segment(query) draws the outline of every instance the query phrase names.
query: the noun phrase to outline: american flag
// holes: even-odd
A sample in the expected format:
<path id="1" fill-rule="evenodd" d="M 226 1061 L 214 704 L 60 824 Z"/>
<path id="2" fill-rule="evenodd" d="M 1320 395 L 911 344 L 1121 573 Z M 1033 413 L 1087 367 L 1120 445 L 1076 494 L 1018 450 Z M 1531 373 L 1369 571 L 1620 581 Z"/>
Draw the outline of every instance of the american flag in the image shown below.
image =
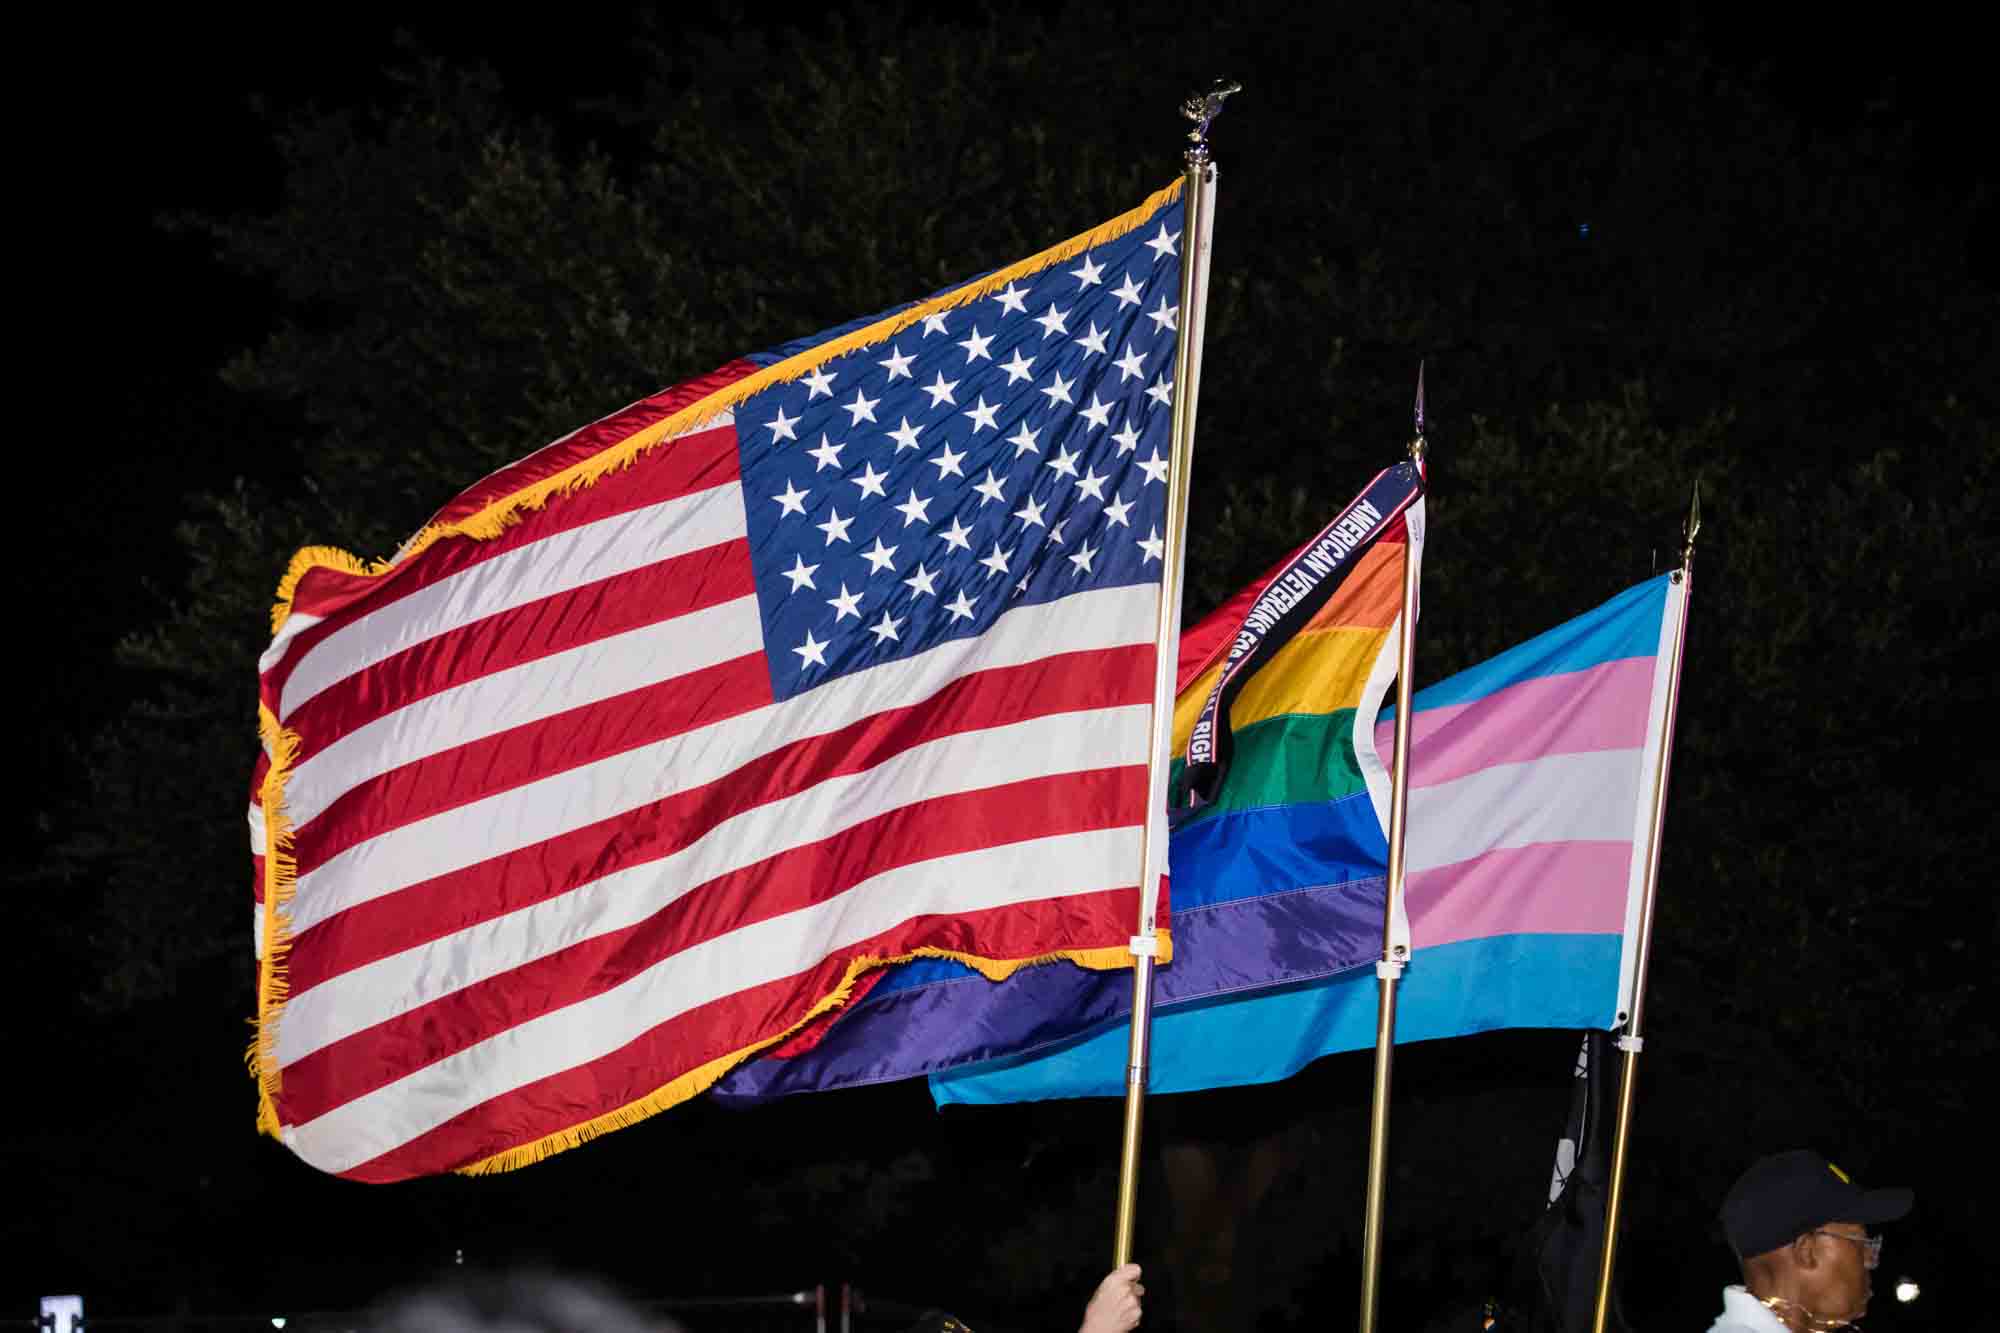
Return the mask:
<path id="1" fill-rule="evenodd" d="M 281 587 L 275 639 L 259 663 L 264 753 L 253 776 L 252 847 L 258 871 L 260 1123 L 316 1168 L 362 1181 L 515 1167 L 684 1100 L 869 984 L 880 963 L 921 954 L 961 958 L 996 978 L 1032 959 L 1123 967 L 1138 912 L 1183 217 L 1177 186 L 1125 215 L 1040 255 L 923 301 L 731 365 L 629 407 L 475 484 L 380 567 L 319 547 L 300 552 Z"/>

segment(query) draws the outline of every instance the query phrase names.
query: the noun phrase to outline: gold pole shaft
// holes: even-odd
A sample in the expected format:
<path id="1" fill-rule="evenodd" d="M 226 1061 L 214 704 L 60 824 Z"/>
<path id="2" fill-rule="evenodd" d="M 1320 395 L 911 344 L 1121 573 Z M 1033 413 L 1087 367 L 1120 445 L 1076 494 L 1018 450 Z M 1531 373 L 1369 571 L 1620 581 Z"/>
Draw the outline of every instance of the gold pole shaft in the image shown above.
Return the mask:
<path id="1" fill-rule="evenodd" d="M 1418 532 L 1412 532 L 1406 545 L 1398 649 L 1397 694 L 1383 947 L 1378 967 L 1378 1022 L 1370 1126 L 1370 1143 L 1362 1254 L 1362 1275 L 1359 1327 L 1361 1333 L 1374 1333 L 1377 1319 L 1384 1210 L 1397 987 L 1408 948 L 1397 936 L 1396 923 L 1401 920 L 1405 886 L 1415 625 L 1419 571 Z M 1422 461 L 1422 438 L 1412 446 L 1413 456 Z"/>
<path id="2" fill-rule="evenodd" d="M 1149 1030 L 1153 958 L 1142 955 L 1135 958 L 1133 972 L 1133 1021 L 1131 1025 L 1113 1259 L 1114 1269 L 1131 1261 L 1134 1250 L 1137 1194 L 1146 1078 L 1149 1065 Z M 1143 1009 L 1145 1021 L 1138 1017 Z"/>
<path id="3" fill-rule="evenodd" d="M 1677 717 L 1692 574 L 1694 532 L 1699 528 L 1699 488 L 1688 524 L 1681 567 L 1672 576 L 1682 599 L 1675 629 L 1660 747 L 1655 766 L 1646 871 L 1643 886 L 1635 961 L 1633 998 L 1625 1033 L 1617 1040 L 1623 1055 L 1618 1110 L 1615 1123 L 1605 1225 L 1592 1322 L 1593 1333 L 1605 1333 L 1608 1324 L 1615 1270 L 1617 1239 L 1621 1216 L 1639 1056 L 1643 1046 L 1642 1019 L 1656 905 L 1669 772 Z"/>
<path id="4" fill-rule="evenodd" d="M 1363 1333 L 1372 1333 L 1376 1326 L 1379 1297 L 1378 1281 L 1382 1246 L 1382 1231 L 1386 1185 L 1386 1163 L 1389 1123 L 1391 1066 L 1398 980 L 1386 971 L 1378 975 L 1378 1024 L 1370 1123 L 1370 1141 L 1362 1260 L 1363 1272 L 1359 1325 Z"/>
<path id="5" fill-rule="evenodd" d="M 1607 1197 L 1606 1234 L 1601 1256 L 1592 1327 L 1594 1333 L 1605 1333 L 1609 1316 L 1616 1247 L 1617 1223 L 1622 1208 L 1629 1133 L 1632 1120 L 1638 1063 L 1638 1050 L 1627 1047 L 1623 1052 L 1620 1092 L 1615 1123 L 1610 1183 Z"/>
<path id="6" fill-rule="evenodd" d="M 1154 824 L 1165 807 L 1177 669 L 1189 485 L 1191 477 L 1216 172 L 1203 140 L 1186 154 L 1183 197 L 1185 202 L 1173 413 L 1162 575 L 1156 627 L 1156 665 L 1146 824 L 1142 836 L 1140 912 L 1134 943 L 1133 991 L 1113 1259 L 1114 1268 L 1132 1261 L 1144 1104 L 1148 1073 L 1154 958 L 1149 951 L 1155 938 L 1158 880 L 1166 868 L 1166 846 Z"/>

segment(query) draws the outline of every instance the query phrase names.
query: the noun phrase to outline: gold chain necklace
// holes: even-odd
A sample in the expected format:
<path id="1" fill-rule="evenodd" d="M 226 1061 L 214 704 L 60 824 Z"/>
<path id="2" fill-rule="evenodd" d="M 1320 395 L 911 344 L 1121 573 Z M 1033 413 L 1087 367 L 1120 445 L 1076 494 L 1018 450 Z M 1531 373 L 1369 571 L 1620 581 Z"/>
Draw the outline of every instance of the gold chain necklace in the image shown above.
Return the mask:
<path id="1" fill-rule="evenodd" d="M 1854 1326 L 1853 1321 L 1842 1318 L 1818 1315 L 1798 1303 L 1779 1296 L 1759 1297 L 1760 1303 L 1775 1314 L 1797 1321 L 1807 1333 L 1834 1333 L 1838 1330 Z"/>

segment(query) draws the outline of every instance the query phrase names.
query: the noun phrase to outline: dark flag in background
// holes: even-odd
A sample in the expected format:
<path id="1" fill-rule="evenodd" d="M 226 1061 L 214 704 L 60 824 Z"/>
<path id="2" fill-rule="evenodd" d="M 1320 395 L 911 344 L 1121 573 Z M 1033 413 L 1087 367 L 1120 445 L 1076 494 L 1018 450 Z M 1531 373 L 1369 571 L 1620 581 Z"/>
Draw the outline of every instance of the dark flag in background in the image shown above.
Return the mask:
<path id="1" fill-rule="evenodd" d="M 1546 1333 L 1583 1333 L 1592 1327 L 1610 1176 L 1611 1121 L 1608 1114 L 1617 1076 L 1613 1068 L 1609 1032 L 1593 1029 L 1584 1034 L 1574 1071 L 1571 1107 L 1562 1138 L 1558 1141 L 1547 1209 L 1530 1232 L 1522 1252 L 1520 1290 L 1522 1306 L 1514 1326 Z M 1607 1328 L 1629 1330 L 1614 1298 Z"/>

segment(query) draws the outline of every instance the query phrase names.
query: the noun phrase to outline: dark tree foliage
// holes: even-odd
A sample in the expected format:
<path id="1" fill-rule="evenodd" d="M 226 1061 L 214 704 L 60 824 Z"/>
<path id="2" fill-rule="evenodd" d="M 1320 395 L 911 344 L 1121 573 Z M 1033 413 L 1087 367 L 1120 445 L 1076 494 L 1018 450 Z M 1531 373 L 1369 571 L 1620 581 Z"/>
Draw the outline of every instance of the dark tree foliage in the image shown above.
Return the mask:
<path id="1" fill-rule="evenodd" d="M 1585 37 L 1551 17 L 1427 1 L 1316 13 L 1258 5 L 1216 20 L 1079 7 L 1036 18 L 940 22 L 913 10 L 775 31 L 658 31 L 644 38 L 649 75 L 554 121 L 521 113 L 493 72 L 413 60 L 379 106 L 291 112 L 273 125 L 286 170 L 275 208 L 179 221 L 276 294 L 277 325 L 223 372 L 268 433 L 246 478 L 188 478 L 183 577 L 120 652 L 143 689 L 95 741 L 88 789 L 67 804 L 57 854 L 31 878 L 98 925 L 93 955 L 117 960 L 84 984 L 107 1032 L 172 1019 L 206 1043 L 249 1007 L 242 808 L 254 739 L 254 666 L 276 577 L 301 543 L 385 554 L 454 491 L 497 465 L 666 383 L 1009 261 L 1128 207 L 1175 171 L 1172 97 L 1226 70 L 1247 84 L 1215 133 L 1223 167 L 1190 554 L 1190 615 L 1206 609 L 1323 521 L 1404 442 L 1416 363 L 1429 362 L 1435 467 L 1418 684 L 1441 677 L 1672 564 L 1694 481 L 1705 488 L 1685 692 L 1669 819 L 1626 1267 L 1633 1315 L 1700 1319 L 1727 1268 L 1704 1234 L 1714 1199 L 1751 1153 L 1809 1140 L 1869 1171 L 1932 1172 L 1934 1137 L 1972 1123 L 1967 1070 L 1996 1055 L 1990 1012 L 1994 762 L 1974 725 L 1994 707 L 1995 557 L 1988 515 L 2000 452 L 1992 297 L 1964 269 L 1973 194 L 1922 193 L 1908 179 L 1908 130 L 1884 111 L 1834 133 L 1803 124 L 1696 46 Z M 1116 1127 L 1106 1107 L 927 1115 L 914 1088 L 824 1098 L 736 1119 L 693 1106 L 511 1178 L 354 1192 L 247 1141 L 252 1091 L 206 1057 L 156 1075 L 229 1123 L 201 1130 L 230 1209 L 315 1201 L 305 1234 L 358 1256 L 340 1280 L 296 1256 L 262 1280 L 339 1304 L 470 1237 L 493 1253 L 591 1254 L 658 1291 L 769 1284 L 743 1247 L 996 1313 L 994 1326 L 1070 1317 L 1101 1264 Z M 1531 1222 L 1565 1097 L 1571 1038 L 1516 1036 L 1411 1048 L 1398 1116 L 1390 1288 L 1413 1320 L 1494 1290 L 1506 1242 Z M 1280 1323 L 1349 1306 L 1366 1120 L 1366 1061 L 1341 1056 L 1276 1091 L 1216 1098 L 1248 1127 L 1222 1160 L 1275 1144 L 1284 1169 L 1241 1219 L 1242 1300 Z M 630 1181 L 718 1224 L 659 1261 Z M 599 1199 L 620 1238 L 523 1240 L 500 1219 L 514 1209 L 582 1219 Z M 1230 1281 L 1164 1225 L 1148 1240 L 1182 1294 Z M 1940 1257 L 1970 1214 L 1944 1192 L 1912 1226 Z M 190 1289 L 231 1304 L 215 1264 Z M 153 1304 L 171 1263 L 128 1287 Z"/>

